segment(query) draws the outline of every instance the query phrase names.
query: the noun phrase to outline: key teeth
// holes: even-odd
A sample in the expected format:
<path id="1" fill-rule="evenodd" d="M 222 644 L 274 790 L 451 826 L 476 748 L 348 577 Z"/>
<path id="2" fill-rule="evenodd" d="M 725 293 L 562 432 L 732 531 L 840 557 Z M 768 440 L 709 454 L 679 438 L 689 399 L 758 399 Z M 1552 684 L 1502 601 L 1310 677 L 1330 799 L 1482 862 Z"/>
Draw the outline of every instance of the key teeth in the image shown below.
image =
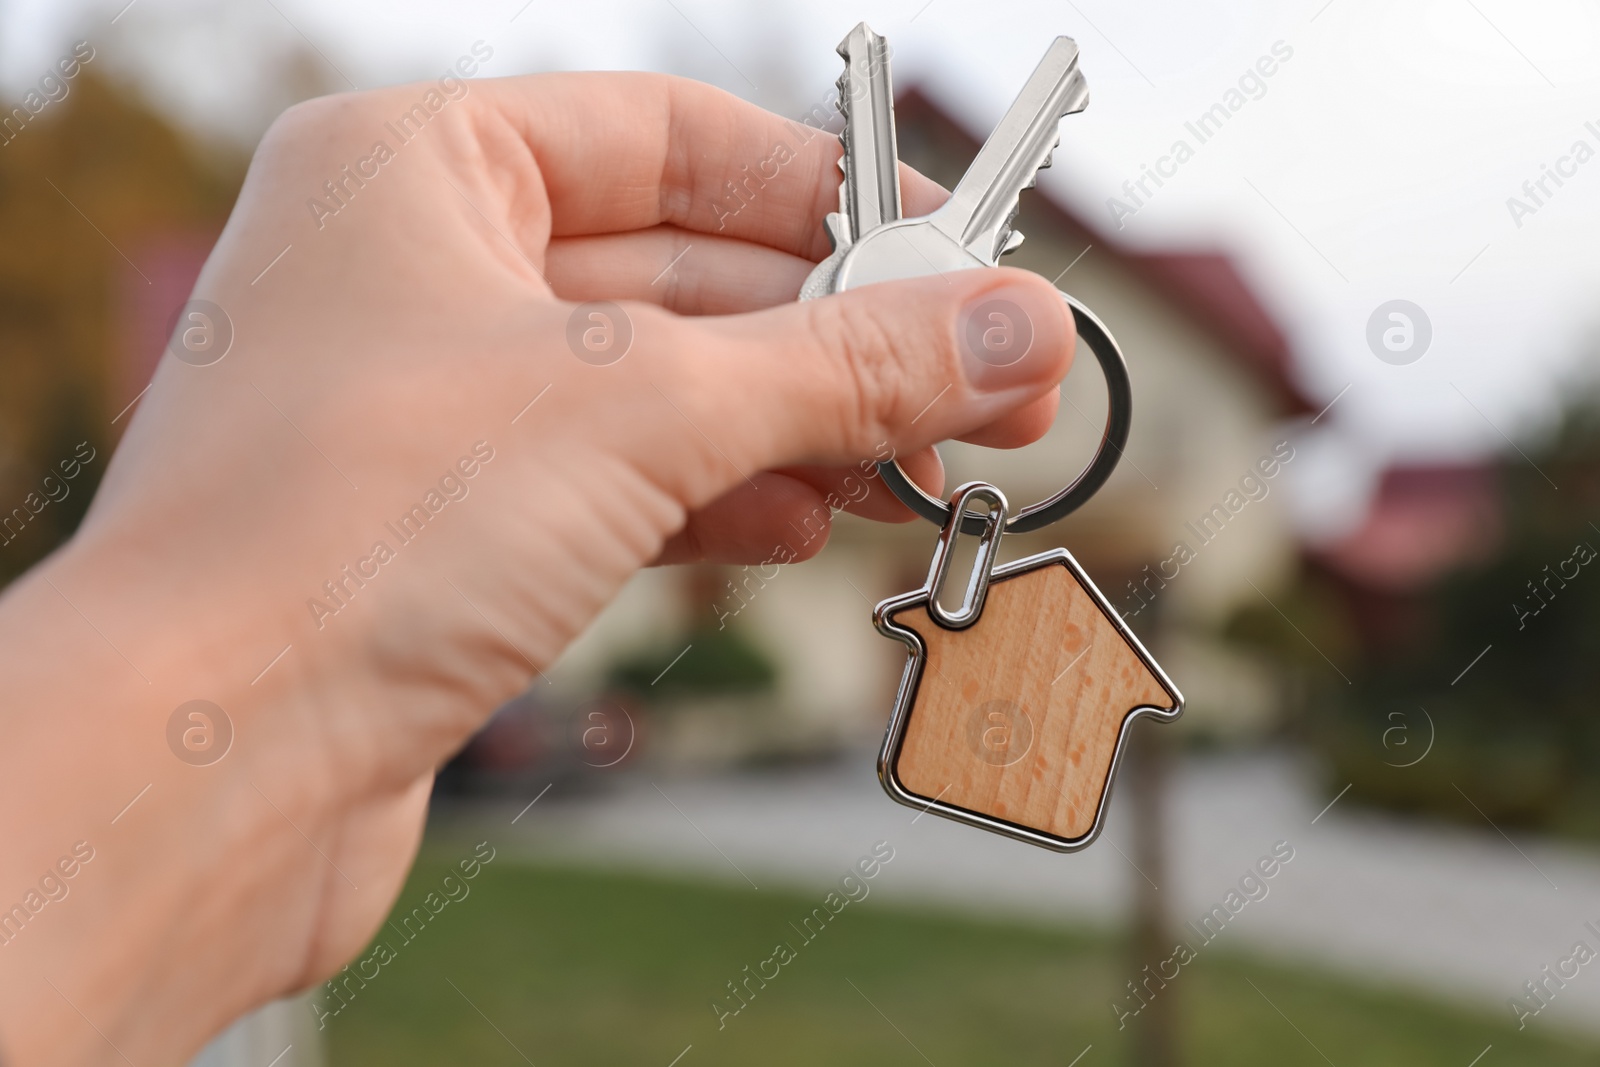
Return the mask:
<path id="1" fill-rule="evenodd" d="M 1053 165 L 1054 153 L 1060 147 L 1061 141 L 1061 137 L 1058 124 L 1057 135 L 1035 173 L 1035 181 L 1037 178 L 1037 172 L 1049 168 Z"/>
<path id="2" fill-rule="evenodd" d="M 853 224 L 850 217 L 849 184 L 851 180 L 847 137 L 850 131 L 852 87 L 850 48 L 852 38 L 862 31 L 871 32 L 864 22 L 854 27 L 840 42 L 835 50 L 845 64 L 835 83 L 838 94 L 838 110 L 844 123 L 837 136 L 841 147 L 841 155 L 837 163 L 841 177 L 839 189 L 839 212 L 830 214 L 824 222 L 827 234 L 835 249 L 850 243 Z"/>
<path id="3" fill-rule="evenodd" d="M 825 215 L 824 226 L 834 252 L 851 244 L 851 225 L 847 216 L 842 211 Z"/>
<path id="4" fill-rule="evenodd" d="M 1020 211 L 1020 192 L 1037 188 L 1040 172 L 1052 166 L 1055 152 L 1061 142 L 1058 119 L 1057 134 L 1045 156 L 1028 180 L 1019 187 L 1018 196 L 998 234 L 994 259 L 996 260 L 1017 250 L 1023 242 L 1024 235 L 1012 227 Z M 1080 111 L 1087 102 L 1086 89 L 1082 96 L 1084 104 L 1074 107 L 1069 106 L 1061 117 Z M 1077 94 L 1071 100 L 1079 99 Z"/>
<path id="5" fill-rule="evenodd" d="M 841 149 L 841 154 L 836 164 L 840 174 L 839 199 L 840 213 L 830 214 L 825 222 L 827 233 L 835 248 L 839 247 L 840 241 L 835 221 L 842 214 L 846 220 L 842 228 L 848 243 L 851 226 L 848 222 L 849 201 L 848 186 L 850 179 L 847 139 L 850 121 L 849 99 L 851 94 L 850 81 L 850 68 L 847 50 L 849 39 L 848 35 L 837 49 L 845 64 L 845 68 L 835 83 L 839 94 L 838 110 L 845 123 L 837 136 Z"/>
<path id="6" fill-rule="evenodd" d="M 1066 97 L 1063 110 L 1060 117 L 1064 117 L 1084 111 L 1090 103 L 1090 93 L 1086 79 L 1081 70 L 1075 70 L 1072 76 L 1072 92 Z"/>
<path id="7" fill-rule="evenodd" d="M 1016 210 L 1012 210 L 1006 217 L 1005 226 L 1000 227 L 1000 240 L 995 241 L 995 261 L 1008 254 L 1013 253 L 1022 245 L 1022 234 L 1017 230 L 1011 229 L 1011 224 L 1016 221 Z"/>

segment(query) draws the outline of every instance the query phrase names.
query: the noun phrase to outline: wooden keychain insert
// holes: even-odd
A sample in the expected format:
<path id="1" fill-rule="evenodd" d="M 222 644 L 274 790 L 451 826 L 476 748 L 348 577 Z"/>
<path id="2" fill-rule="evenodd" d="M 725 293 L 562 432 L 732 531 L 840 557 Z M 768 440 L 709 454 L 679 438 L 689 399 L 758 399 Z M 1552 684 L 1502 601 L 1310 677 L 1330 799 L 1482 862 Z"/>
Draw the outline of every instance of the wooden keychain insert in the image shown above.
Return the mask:
<path id="1" fill-rule="evenodd" d="M 1066 549 L 1056 549 L 995 568 L 994 560 L 1005 524 L 1006 500 L 996 487 L 975 481 L 955 491 L 925 587 L 879 604 L 873 618 L 880 632 L 904 643 L 910 651 L 879 763 L 879 776 L 890 795 L 900 802 L 1059 851 L 1074 851 L 1090 845 L 1102 827 L 1107 798 L 1131 721 L 1143 715 L 1170 722 L 1181 714 L 1183 697 Z M 986 499 L 991 507 L 961 610 L 951 613 L 938 602 L 958 528 L 972 501 Z"/>

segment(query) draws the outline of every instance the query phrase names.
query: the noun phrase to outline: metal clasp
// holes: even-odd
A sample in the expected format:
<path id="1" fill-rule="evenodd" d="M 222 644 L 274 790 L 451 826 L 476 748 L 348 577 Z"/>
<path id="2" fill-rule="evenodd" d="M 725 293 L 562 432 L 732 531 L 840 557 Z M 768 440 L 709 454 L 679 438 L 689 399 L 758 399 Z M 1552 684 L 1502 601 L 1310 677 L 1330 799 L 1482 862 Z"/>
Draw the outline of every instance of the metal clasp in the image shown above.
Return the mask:
<path id="1" fill-rule="evenodd" d="M 956 489 L 949 502 L 949 517 L 942 527 L 932 558 L 927 585 L 928 594 L 927 609 L 932 620 L 947 629 L 958 630 L 969 627 L 977 621 L 982 611 L 1005 525 L 1008 505 L 1002 490 L 993 485 L 979 480 L 961 485 Z M 985 500 L 990 506 L 980 537 L 977 557 L 959 610 L 953 613 L 946 610 L 938 599 L 950 568 L 955 540 L 959 534 L 968 503 L 974 500 Z"/>

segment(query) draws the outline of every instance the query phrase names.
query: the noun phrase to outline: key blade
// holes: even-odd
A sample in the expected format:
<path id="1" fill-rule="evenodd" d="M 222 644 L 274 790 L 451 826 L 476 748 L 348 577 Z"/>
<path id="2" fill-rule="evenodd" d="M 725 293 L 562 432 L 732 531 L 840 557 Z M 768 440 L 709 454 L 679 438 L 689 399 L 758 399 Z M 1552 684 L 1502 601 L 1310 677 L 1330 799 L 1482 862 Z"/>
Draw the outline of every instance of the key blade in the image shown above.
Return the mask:
<path id="1" fill-rule="evenodd" d="M 1038 170 L 1047 165 L 1060 137 L 1059 122 L 1064 116 L 1083 110 L 1089 102 L 1088 84 L 1078 67 L 1079 50 L 1072 38 L 1057 36 L 994 132 L 989 137 L 945 205 L 934 214 L 931 221 L 970 252 L 989 263 L 995 263 L 1011 236 L 1011 223 L 1017 212 L 1020 192 L 1035 185 Z"/>
<path id="2" fill-rule="evenodd" d="M 853 241 L 886 222 L 900 219 L 901 207 L 890 61 L 887 41 L 863 23 L 858 24 L 839 45 L 838 51 L 845 61 L 845 72 L 839 81 L 841 110 L 845 112 L 846 124 L 840 136 L 843 147 L 844 182 L 841 188 L 841 206 L 850 220 L 850 230 Z"/>

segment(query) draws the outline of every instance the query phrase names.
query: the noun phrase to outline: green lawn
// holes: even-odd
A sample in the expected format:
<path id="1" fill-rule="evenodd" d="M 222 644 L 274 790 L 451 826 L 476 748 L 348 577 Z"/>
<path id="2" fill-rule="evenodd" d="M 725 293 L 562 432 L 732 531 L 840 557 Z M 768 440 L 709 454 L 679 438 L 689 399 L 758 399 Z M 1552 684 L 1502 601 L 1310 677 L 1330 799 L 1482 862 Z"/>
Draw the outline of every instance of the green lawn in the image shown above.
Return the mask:
<path id="1" fill-rule="evenodd" d="M 1126 948 L 1115 939 L 882 905 L 876 897 L 848 905 L 808 944 L 790 927 L 821 902 L 821 895 L 719 887 L 630 875 L 518 865 L 503 852 L 471 882 L 469 896 L 448 905 L 409 943 L 388 932 L 396 953 L 325 1028 L 332 1065 L 633 1064 L 665 1067 L 690 1044 L 679 1065 L 1052 1065 L 1064 1067 L 1091 1044 L 1079 1067 L 1131 1063 L 1129 1034 L 1145 1020 L 1135 1018 L 1119 1033 L 1108 1002 L 1134 973 Z M 1397 991 L 1366 987 L 1230 955 L 1213 945 L 1163 992 L 1179 1004 L 1186 1064 L 1234 1067 L 1465 1067 L 1492 1043 L 1479 1067 L 1600 1065 L 1600 1046 L 1561 1040 L 1543 1026 L 1518 1034 L 1507 1015 L 1472 1015 Z M 731 1006 L 724 984 L 770 956 L 779 940 L 797 946 L 795 957 L 721 1030 L 709 1002 L 718 995 Z M 470 848 L 431 846 L 413 873 L 396 914 L 414 908 Z"/>

